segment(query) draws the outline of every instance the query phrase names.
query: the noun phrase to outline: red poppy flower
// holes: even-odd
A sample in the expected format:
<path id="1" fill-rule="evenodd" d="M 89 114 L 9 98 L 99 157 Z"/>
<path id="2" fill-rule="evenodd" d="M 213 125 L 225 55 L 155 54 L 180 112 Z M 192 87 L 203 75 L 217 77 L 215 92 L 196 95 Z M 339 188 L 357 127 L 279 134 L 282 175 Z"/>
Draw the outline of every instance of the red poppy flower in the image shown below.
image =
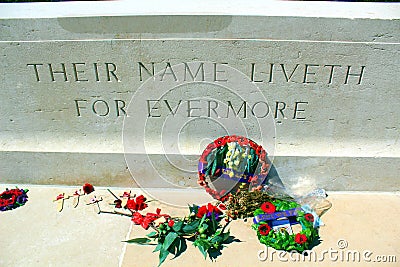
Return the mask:
<path id="1" fill-rule="evenodd" d="M 137 197 L 136 200 L 137 210 L 142 210 L 148 207 L 149 206 L 145 203 L 146 199 L 143 195 L 141 195 Z"/>
<path id="2" fill-rule="evenodd" d="M 312 214 L 308 213 L 304 215 L 305 219 L 310 222 L 314 222 L 314 216 Z"/>
<path id="3" fill-rule="evenodd" d="M 258 230 L 260 234 L 265 236 L 268 235 L 271 229 L 271 227 L 267 224 L 261 224 L 258 228 Z"/>
<path id="4" fill-rule="evenodd" d="M 239 145 L 242 146 L 247 146 L 249 143 L 248 139 L 242 136 L 239 136 L 237 140 Z"/>
<path id="5" fill-rule="evenodd" d="M 263 150 L 262 146 L 258 146 L 256 149 L 256 154 L 259 155 L 260 155 Z"/>
<path id="6" fill-rule="evenodd" d="M 83 186 L 83 190 L 85 194 L 89 194 L 93 192 L 94 190 L 95 192 L 93 185 L 89 184 L 90 183 L 85 183 Z"/>
<path id="7" fill-rule="evenodd" d="M 127 209 L 133 210 L 137 210 L 137 206 L 135 200 L 133 199 L 128 199 L 126 204 L 125 207 Z"/>
<path id="8" fill-rule="evenodd" d="M 205 150 L 210 152 L 215 148 L 216 148 L 215 142 L 211 143 L 207 146 Z M 209 154 L 208 152 L 207 155 Z"/>
<path id="9" fill-rule="evenodd" d="M 136 224 L 141 224 L 143 220 L 144 217 L 138 212 L 135 212 L 132 217 L 132 221 Z"/>
<path id="10" fill-rule="evenodd" d="M 152 218 L 146 216 L 146 218 L 145 216 L 142 222 L 141 221 L 141 226 L 145 229 L 147 230 L 149 227 L 150 223 L 154 221 Z"/>
<path id="11" fill-rule="evenodd" d="M 136 197 L 136 199 L 128 199 L 128 200 L 125 206 L 126 209 L 129 209 L 133 211 L 137 211 L 142 210 L 148 207 L 149 206 L 145 203 L 146 199 L 143 195 L 139 195 L 141 196 Z"/>
<path id="12" fill-rule="evenodd" d="M 261 209 L 266 213 L 271 214 L 269 213 L 274 213 L 276 211 L 276 207 L 271 203 L 269 202 L 265 202 L 261 205 Z"/>
<path id="13" fill-rule="evenodd" d="M 203 187 L 208 184 L 203 180 L 199 180 L 201 181 L 197 181 L 198 184 Z"/>
<path id="14" fill-rule="evenodd" d="M 201 218 L 205 215 L 203 214 L 207 214 L 207 216 L 211 215 L 211 213 L 214 213 L 215 215 L 219 215 L 223 213 L 215 206 L 210 203 L 207 203 L 209 204 L 203 206 L 199 208 L 197 213 L 196 216 L 196 217 Z"/>
<path id="15" fill-rule="evenodd" d="M 230 142 L 228 143 L 233 142 L 237 141 L 237 136 L 236 135 L 232 135 L 230 136 L 226 136 L 227 140 L 227 142 Z"/>
<path id="16" fill-rule="evenodd" d="M 218 138 L 218 139 L 214 141 L 215 146 L 217 147 L 221 147 L 225 145 L 227 143 L 228 139 L 227 137 L 222 137 Z"/>
<path id="17" fill-rule="evenodd" d="M 174 223 L 175 223 L 174 220 L 169 220 L 168 222 L 168 226 L 173 227 Z"/>
<path id="18" fill-rule="evenodd" d="M 307 240 L 307 239 L 306 235 L 298 233 L 297 235 L 296 233 L 295 239 L 294 239 L 296 243 L 300 244 L 304 244 Z"/>
<path id="19" fill-rule="evenodd" d="M 254 141 L 250 140 L 249 139 L 249 143 L 250 147 L 254 149 L 255 150 L 256 150 L 258 146 Z"/>
<path id="20" fill-rule="evenodd" d="M 266 160 L 266 156 L 267 154 L 265 150 L 262 150 L 260 154 L 260 156 L 259 156 L 261 161 L 265 161 Z"/>

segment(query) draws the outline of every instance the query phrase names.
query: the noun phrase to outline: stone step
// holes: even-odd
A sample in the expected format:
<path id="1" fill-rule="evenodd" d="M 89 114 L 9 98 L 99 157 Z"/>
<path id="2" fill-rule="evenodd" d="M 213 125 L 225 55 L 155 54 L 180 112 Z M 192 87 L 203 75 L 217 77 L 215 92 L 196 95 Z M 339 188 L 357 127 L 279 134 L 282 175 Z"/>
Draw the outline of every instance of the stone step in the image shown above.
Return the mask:
<path id="1" fill-rule="evenodd" d="M 57 203 L 52 201 L 61 193 L 71 194 L 81 186 L 61 186 L 19 185 L 19 188 L 28 189 L 29 200 L 26 205 L 17 209 L 0 213 L 0 266 L 158 266 L 158 254 L 152 253 L 153 247 L 128 244 L 120 242 L 129 238 L 142 237 L 148 232 L 139 226 L 133 225 L 128 217 L 106 214 L 98 214 L 94 205 L 85 205 L 94 194 L 98 199 L 104 198 L 99 204 L 103 210 L 111 209 L 108 204 L 113 202 L 113 197 L 104 187 L 96 187 L 95 192 L 88 196 L 81 197 L 79 205 L 74 209 L 72 199 L 65 200 L 64 210 L 57 212 Z M 299 263 L 291 261 L 289 254 L 280 254 L 271 249 L 266 250 L 258 241 L 254 231 L 250 227 L 251 223 L 238 220 L 231 224 L 231 234 L 241 241 L 231 243 L 214 262 L 204 258 L 196 248 L 189 244 L 186 252 L 176 259 L 167 258 L 163 266 L 261 266 L 266 265 L 283 266 L 289 263 L 311 266 L 366 266 L 384 266 L 376 260 L 394 261 L 386 266 L 396 266 L 400 260 L 400 228 L 397 223 L 400 200 L 399 192 L 388 193 L 356 192 L 328 192 L 328 199 L 334 206 L 321 218 L 325 224 L 320 230 L 321 243 L 312 250 L 311 257 L 318 256 L 315 263 L 313 258 Z M 177 203 L 200 204 L 207 199 L 203 191 L 147 189 L 146 193 L 164 199 L 168 195 Z M 164 212 L 174 216 L 184 216 L 188 209 L 155 201 L 150 203 L 146 211 L 153 212 L 157 206 Z M 117 196 L 128 189 L 112 187 L 111 189 Z M 261 257 L 269 256 L 263 262 L 257 256 L 262 250 L 268 254 L 260 253 Z M 1 184 L 0 188 L 14 188 L 12 184 Z M 353 262 L 354 254 L 361 255 L 360 262 L 357 257 Z M 134 192 L 139 194 L 143 192 L 135 188 Z M 346 259 L 350 254 L 350 260 Z"/>

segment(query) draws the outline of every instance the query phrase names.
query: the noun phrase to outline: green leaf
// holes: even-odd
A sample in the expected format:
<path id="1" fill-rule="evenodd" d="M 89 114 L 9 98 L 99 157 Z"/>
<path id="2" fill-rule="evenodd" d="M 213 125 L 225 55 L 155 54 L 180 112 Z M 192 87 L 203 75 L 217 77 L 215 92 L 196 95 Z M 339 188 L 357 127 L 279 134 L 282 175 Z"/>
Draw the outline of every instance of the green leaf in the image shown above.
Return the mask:
<path id="1" fill-rule="evenodd" d="M 212 229 L 212 233 L 216 233 L 215 232 L 217 229 L 218 224 L 215 217 L 215 213 L 213 211 L 211 215 L 211 219 L 212 225 L 211 223 L 212 228 L 210 229 Z"/>
<path id="2" fill-rule="evenodd" d="M 163 245 L 163 246 L 162 250 L 168 250 L 168 249 L 172 244 L 178 236 L 178 234 L 174 232 L 169 232 L 165 238 Z"/>
<path id="3" fill-rule="evenodd" d="M 183 225 L 183 221 L 179 220 L 180 221 L 175 221 L 175 222 L 172 228 L 175 232 L 177 232 L 181 230 Z"/>
<path id="4" fill-rule="evenodd" d="M 177 251 L 179 244 L 179 238 L 176 238 L 173 243 L 169 246 L 168 250 L 171 254 L 175 255 Z"/>
<path id="5" fill-rule="evenodd" d="M 206 215 L 208 214 L 204 214 L 199 224 L 200 225 L 202 225 L 204 222 L 206 218 Z"/>
<path id="6" fill-rule="evenodd" d="M 185 225 L 182 229 L 183 232 L 187 234 L 190 234 L 196 232 L 198 228 L 199 224 L 199 220 L 196 220 L 190 223 Z"/>
<path id="7" fill-rule="evenodd" d="M 165 260 L 169 253 L 169 251 L 167 250 L 162 249 L 160 250 L 159 259 L 159 265 L 157 266 L 160 266 Z"/>
<path id="8" fill-rule="evenodd" d="M 217 161 L 218 160 L 214 159 L 211 171 L 211 176 L 215 176 L 215 174 L 217 167 Z"/>
<path id="9" fill-rule="evenodd" d="M 228 232 L 224 233 L 223 236 L 223 241 L 225 241 L 229 238 L 230 234 L 229 230 Z"/>
<path id="10" fill-rule="evenodd" d="M 207 251 L 205 249 L 202 245 L 199 245 L 198 247 L 200 251 L 204 256 L 205 260 L 207 256 Z"/>
<path id="11" fill-rule="evenodd" d="M 158 234 L 158 233 L 154 231 L 146 235 L 147 237 L 152 238 L 156 237 Z"/>
<path id="12" fill-rule="evenodd" d="M 122 242 L 132 243 L 140 245 L 147 245 L 150 241 L 151 243 L 151 240 L 147 238 L 133 238 L 135 239 L 126 240 L 128 241 L 124 241 Z"/>
<path id="13" fill-rule="evenodd" d="M 153 253 L 159 251 L 162 247 L 162 243 L 158 243 L 156 247 L 153 251 Z"/>

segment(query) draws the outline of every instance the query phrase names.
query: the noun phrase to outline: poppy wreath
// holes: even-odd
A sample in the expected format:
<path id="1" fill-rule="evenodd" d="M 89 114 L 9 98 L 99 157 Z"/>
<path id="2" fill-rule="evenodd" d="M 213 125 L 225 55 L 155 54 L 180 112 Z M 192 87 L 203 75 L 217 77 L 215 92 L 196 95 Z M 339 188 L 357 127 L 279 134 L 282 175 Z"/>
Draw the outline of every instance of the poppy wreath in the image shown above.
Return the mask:
<path id="1" fill-rule="evenodd" d="M 216 199 L 224 201 L 228 198 L 230 192 L 223 190 L 218 191 L 209 187 L 209 181 L 212 181 L 222 176 L 235 181 L 239 184 L 243 183 L 260 186 L 265 179 L 270 168 L 270 164 L 267 157 L 267 153 L 262 146 L 247 138 L 242 136 L 230 135 L 232 136 L 224 136 L 217 139 L 208 145 L 200 157 L 198 169 L 198 184 L 205 188 L 206 192 Z"/>
<path id="2" fill-rule="evenodd" d="M 314 241 L 319 240 L 318 227 L 314 227 L 314 220 L 316 219 L 313 214 L 304 212 L 298 203 L 289 201 L 279 200 L 277 199 L 273 201 L 263 203 L 260 208 L 254 211 L 254 216 L 280 214 L 278 213 L 289 214 L 292 210 L 292 215 L 290 224 L 300 224 L 302 229 L 299 233 L 295 233 L 291 234 L 286 231 L 284 227 L 278 227 L 279 230 L 274 230 L 272 220 L 264 221 L 252 224 L 252 228 L 257 231 L 258 238 L 261 243 L 278 250 L 293 251 L 301 252 L 310 248 Z"/>
<path id="3" fill-rule="evenodd" d="M 25 189 L 21 189 L 15 188 L 17 189 L 12 189 L 10 190 L 8 189 L 0 194 L 0 211 L 4 211 L 14 209 L 24 205 L 27 201 L 28 195 L 27 197 L 27 192 L 30 190 Z"/>

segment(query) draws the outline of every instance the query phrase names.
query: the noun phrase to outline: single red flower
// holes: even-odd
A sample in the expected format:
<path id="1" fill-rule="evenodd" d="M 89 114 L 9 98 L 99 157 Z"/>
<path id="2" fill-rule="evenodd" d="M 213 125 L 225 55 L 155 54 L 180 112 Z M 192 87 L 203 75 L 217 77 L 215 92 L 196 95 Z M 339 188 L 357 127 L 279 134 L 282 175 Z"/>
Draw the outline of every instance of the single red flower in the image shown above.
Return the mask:
<path id="1" fill-rule="evenodd" d="M 138 212 L 135 212 L 132 217 L 132 221 L 136 224 L 141 224 L 143 220 L 144 217 Z"/>
<path id="2" fill-rule="evenodd" d="M 203 187 L 208 184 L 206 183 L 208 182 L 203 181 L 205 180 L 201 180 L 196 182 L 198 183 L 198 184 Z"/>
<path id="3" fill-rule="evenodd" d="M 258 146 L 256 149 L 256 154 L 259 155 L 260 155 L 263 150 L 262 146 Z"/>
<path id="4" fill-rule="evenodd" d="M 249 139 L 249 143 L 250 147 L 254 149 L 255 150 L 256 150 L 258 146 L 254 141 L 250 140 Z"/>
<path id="5" fill-rule="evenodd" d="M 274 213 L 276 211 L 276 207 L 271 203 L 269 202 L 265 202 L 261 205 L 261 209 L 266 213 L 271 214 L 269 213 Z"/>
<path id="6" fill-rule="evenodd" d="M 173 221 L 175 220 L 169 220 L 168 222 L 168 226 L 173 227 L 175 222 Z"/>
<path id="7" fill-rule="evenodd" d="M 242 146 L 247 146 L 249 143 L 248 139 L 242 136 L 239 136 L 237 140 L 239 145 Z"/>
<path id="8" fill-rule="evenodd" d="M 228 141 L 228 137 L 224 136 L 225 137 L 221 137 L 214 141 L 214 143 L 216 147 L 223 147 L 227 142 Z"/>
<path id="9" fill-rule="evenodd" d="M 261 224 L 258 228 L 258 230 L 260 234 L 265 236 L 268 235 L 271 229 L 271 227 L 267 224 Z"/>
<path id="10" fill-rule="evenodd" d="M 305 219 L 310 222 L 314 222 L 314 216 L 312 214 L 308 213 L 304 215 Z"/>
<path id="11" fill-rule="evenodd" d="M 118 199 L 114 201 L 115 207 L 116 208 L 122 208 L 122 200 Z"/>
<path id="12" fill-rule="evenodd" d="M 83 190 L 85 194 L 89 194 L 93 192 L 94 190 L 95 192 L 93 185 L 89 184 L 90 183 L 85 183 L 83 186 Z"/>
<path id="13" fill-rule="evenodd" d="M 141 196 L 136 197 L 136 203 L 137 207 L 136 205 L 137 210 L 142 210 L 148 207 L 149 206 L 145 203 L 146 199 L 143 195 L 139 195 Z"/>
<path id="14" fill-rule="evenodd" d="M 146 216 L 145 218 L 144 216 L 144 218 L 140 224 L 143 228 L 147 230 L 148 229 L 151 222 L 155 220 L 152 220 L 152 218 Z"/>
<path id="15" fill-rule="evenodd" d="M 134 199 L 128 199 L 126 205 L 125 204 L 125 209 L 128 209 L 134 211 L 138 210 L 137 207 L 137 205 Z"/>
<path id="16" fill-rule="evenodd" d="M 215 142 L 211 143 L 207 146 L 205 150 L 210 152 L 215 148 L 216 148 Z M 209 154 L 208 152 L 207 155 Z"/>
<path id="17" fill-rule="evenodd" d="M 298 233 L 297 235 L 296 233 L 295 239 L 294 239 L 296 243 L 301 244 L 305 243 L 306 241 L 307 243 L 307 239 L 306 235 Z"/>
<path id="18" fill-rule="evenodd" d="M 127 204 L 126 202 L 125 208 L 133 211 L 137 211 L 142 210 L 148 207 L 149 206 L 145 203 L 146 199 L 143 195 L 139 195 L 141 196 L 136 197 L 136 199 L 128 199 Z"/>
<path id="19" fill-rule="evenodd" d="M 237 141 L 237 136 L 236 135 L 232 135 L 230 136 L 226 136 L 227 140 L 227 142 L 230 142 L 228 143 L 233 142 Z"/>
<path id="20" fill-rule="evenodd" d="M 196 217 L 201 218 L 205 215 L 203 214 L 207 214 L 207 216 L 211 216 L 211 213 L 214 213 L 217 218 L 218 216 L 219 215 L 223 213 L 215 206 L 210 203 L 207 203 L 209 204 L 203 206 L 199 208 L 197 213 L 196 216 Z"/>

